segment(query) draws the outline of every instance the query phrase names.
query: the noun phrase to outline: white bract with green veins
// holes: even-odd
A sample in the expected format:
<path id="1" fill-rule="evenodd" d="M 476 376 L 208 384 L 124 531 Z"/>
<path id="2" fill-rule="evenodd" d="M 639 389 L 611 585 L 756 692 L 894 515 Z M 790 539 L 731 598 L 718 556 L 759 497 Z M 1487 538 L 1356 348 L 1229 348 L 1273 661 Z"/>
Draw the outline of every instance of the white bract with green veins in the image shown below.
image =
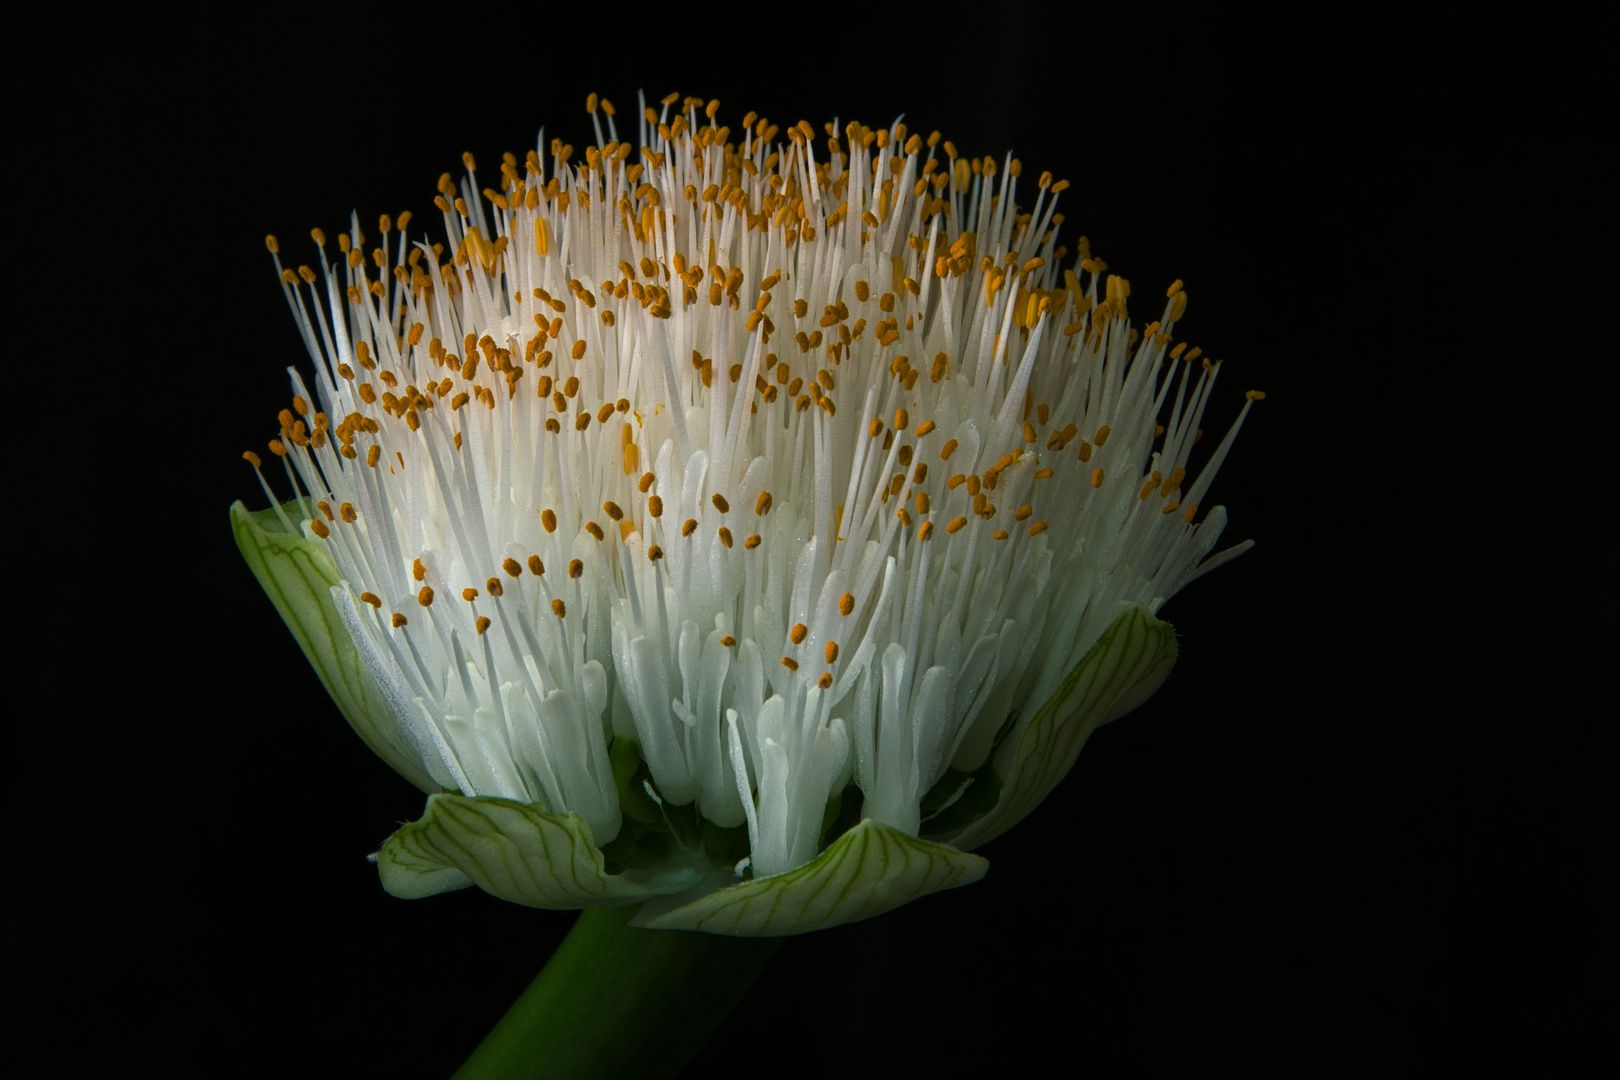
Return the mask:
<path id="1" fill-rule="evenodd" d="M 295 399 L 271 448 L 297 479 L 295 501 L 257 515 L 233 508 L 238 542 L 353 727 L 395 768 L 430 794 L 424 819 L 401 829 L 376 856 L 388 891 L 414 897 L 474 884 L 520 904 L 565 908 L 647 901 L 641 924 L 739 934 L 788 934 L 853 920 L 982 876 L 986 861 L 966 852 L 1024 817 L 1070 769 L 1088 732 L 1150 696 L 1176 658 L 1174 631 L 1152 616 L 1179 588 L 1249 545 L 1206 558 L 1226 522 L 1223 509 L 1197 510 L 1250 405 L 1193 478 L 1186 469 L 1219 369 L 1172 338 L 1187 296 L 1175 283 L 1157 319 L 1138 333 L 1128 322 L 1129 287 L 1087 252 L 1057 247 L 1059 184 L 1040 176 L 1030 212 L 1018 212 L 1019 162 L 961 159 L 952 145 L 891 128 L 777 128 L 750 114 L 735 134 L 696 98 L 643 111 L 638 143 L 619 142 L 610 105 L 591 99 L 598 140 L 581 162 L 559 141 L 503 163 L 499 189 L 480 189 L 470 154 L 464 180 L 441 179 L 444 242 L 432 243 L 385 217 L 371 248 L 356 219 L 334 251 L 317 229 L 318 268 L 277 269 L 314 365 L 314 387 L 291 368 Z"/>

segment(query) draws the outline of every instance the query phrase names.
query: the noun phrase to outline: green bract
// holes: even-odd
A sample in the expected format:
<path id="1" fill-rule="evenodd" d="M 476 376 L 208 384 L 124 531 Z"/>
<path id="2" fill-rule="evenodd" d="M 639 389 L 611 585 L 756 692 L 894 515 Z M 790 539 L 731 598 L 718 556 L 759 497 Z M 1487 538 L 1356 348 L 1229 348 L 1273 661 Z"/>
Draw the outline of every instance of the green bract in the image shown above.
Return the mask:
<path id="1" fill-rule="evenodd" d="M 806 865 L 778 875 L 733 885 L 656 915 L 645 910 L 637 924 L 653 928 L 696 930 L 735 936 L 781 936 L 808 932 L 873 917 L 933 892 L 974 883 L 985 875 L 989 861 L 948 846 L 910 837 L 889 826 L 867 819 L 850 829 Z"/>
<path id="2" fill-rule="evenodd" d="M 990 767 L 1000 780 L 998 802 L 988 811 L 949 836 L 951 844 L 970 850 L 1000 835 L 1027 816 L 1069 772 L 1089 735 L 1098 727 L 1128 713 L 1147 700 L 1166 679 L 1178 656 L 1174 628 L 1134 605 L 1119 616 L 1064 681 L 1052 698 L 1025 724 L 1020 722 L 999 748 Z"/>
<path id="3" fill-rule="evenodd" d="M 239 500 L 230 509 L 231 525 L 239 550 L 348 723 L 371 749 L 397 772 L 426 793 L 440 791 L 395 723 L 383 695 L 363 665 L 351 637 L 339 617 L 330 590 L 340 582 L 337 572 L 323 545 L 287 532 L 274 509 L 250 513 Z M 282 508 L 287 517 L 297 521 L 303 512 L 295 501 Z"/>
<path id="4" fill-rule="evenodd" d="M 430 795 L 422 818 L 399 829 L 375 856 L 385 889 L 397 897 L 414 899 L 475 885 L 500 898 L 529 907 L 559 909 L 618 906 L 689 888 L 700 875 L 681 866 L 662 874 L 631 871 L 610 875 L 588 827 L 579 815 L 551 813 L 505 799 L 439 794 Z"/>
<path id="5" fill-rule="evenodd" d="M 1174 630 L 1136 604 L 1124 609 L 1039 711 L 1015 721 L 987 763 L 971 776 L 949 775 L 938 786 L 957 798 L 923 823 L 921 839 L 870 819 L 855 819 L 840 834 L 834 826 L 850 818 L 846 806 L 830 805 L 823 848 L 811 861 L 781 874 L 739 881 L 731 867 L 715 865 L 738 830 L 676 825 L 689 808 L 656 806 L 629 779 L 640 762 L 623 759 L 623 743 L 614 746 L 627 827 L 610 849 L 667 852 L 657 865 L 618 863 L 606 856 L 581 817 L 507 799 L 439 792 L 392 719 L 386 700 L 359 657 L 333 603 L 336 572 L 320 542 L 287 533 L 274 511 L 250 513 L 239 502 L 230 509 L 233 530 L 245 558 L 349 723 L 386 762 L 430 795 L 422 818 L 397 831 L 375 856 L 384 887 L 396 897 L 417 898 L 475 885 L 502 899 L 532 907 L 562 909 L 617 906 L 653 900 L 636 919 L 637 925 L 741 936 L 778 936 L 808 932 L 874 916 L 930 893 L 972 883 L 984 876 L 989 862 L 967 851 L 989 841 L 1029 814 L 1066 775 L 1093 729 L 1141 705 L 1163 682 L 1178 655 Z"/>

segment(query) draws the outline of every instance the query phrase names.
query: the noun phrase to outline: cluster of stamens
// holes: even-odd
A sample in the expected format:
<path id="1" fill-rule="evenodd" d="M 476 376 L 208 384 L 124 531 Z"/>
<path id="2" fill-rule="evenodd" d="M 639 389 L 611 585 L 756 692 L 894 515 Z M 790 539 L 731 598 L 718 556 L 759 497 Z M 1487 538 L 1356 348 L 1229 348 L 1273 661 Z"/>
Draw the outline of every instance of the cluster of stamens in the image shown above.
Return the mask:
<path id="1" fill-rule="evenodd" d="M 1129 287 L 1080 241 L 1073 261 L 1057 242 L 1059 182 L 1043 173 L 1029 214 L 1014 205 L 1019 162 L 964 158 L 937 134 L 826 124 L 824 150 L 806 121 L 783 131 L 750 113 L 736 133 L 716 122 L 718 102 L 672 96 L 642 113 L 638 143 L 618 140 L 612 105 L 591 97 L 596 146 L 504 155 L 499 189 L 480 188 L 471 154 L 464 179 L 438 183 L 445 242 L 409 236 L 410 214 L 382 218 L 372 248 L 356 219 L 332 250 L 318 229 L 319 268 L 277 269 L 316 370 L 315 394 L 293 370 L 294 398 L 270 447 L 306 491 L 285 527 L 326 544 L 345 582 L 337 598 L 350 632 L 431 774 L 445 786 L 580 812 L 603 844 L 620 828 L 607 747 L 613 738 L 634 740 L 665 803 L 691 803 L 719 826 L 749 825 L 756 874 L 785 870 L 814 854 L 827 796 L 854 780 L 870 816 L 917 834 L 922 800 L 949 769 L 973 773 L 1051 691 L 1126 603 L 1160 604 L 1201 570 L 1225 519 L 1218 507 L 1198 524 L 1198 506 L 1243 416 L 1189 488 L 1187 464 L 1219 367 L 1172 338 L 1188 297 L 1175 282 L 1158 319 L 1139 332 L 1128 324 Z"/>

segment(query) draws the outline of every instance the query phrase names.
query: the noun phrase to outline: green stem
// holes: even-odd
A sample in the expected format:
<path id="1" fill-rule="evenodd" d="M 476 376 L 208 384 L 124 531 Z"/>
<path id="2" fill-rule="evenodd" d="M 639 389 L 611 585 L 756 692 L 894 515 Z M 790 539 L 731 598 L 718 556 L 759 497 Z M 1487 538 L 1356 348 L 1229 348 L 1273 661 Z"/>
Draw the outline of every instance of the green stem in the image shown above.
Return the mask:
<path id="1" fill-rule="evenodd" d="M 630 1077 L 676 1077 L 752 985 L 780 944 L 781 938 L 733 938 L 697 932 L 637 929 L 627 925 L 637 906 L 583 910 L 573 928 L 539 974 L 457 1072 L 455 1080 L 512 1080 L 536 1076 L 560 1080 Z"/>

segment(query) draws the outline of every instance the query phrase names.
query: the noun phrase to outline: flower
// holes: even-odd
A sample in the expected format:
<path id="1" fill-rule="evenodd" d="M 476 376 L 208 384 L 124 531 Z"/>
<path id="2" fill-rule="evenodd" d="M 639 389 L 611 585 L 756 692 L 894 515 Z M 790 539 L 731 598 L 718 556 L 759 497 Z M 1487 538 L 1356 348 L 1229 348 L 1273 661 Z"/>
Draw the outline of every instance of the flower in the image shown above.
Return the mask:
<path id="1" fill-rule="evenodd" d="M 1151 695 L 1175 661 L 1175 633 L 1153 615 L 1182 586 L 1250 545 L 1209 557 L 1226 514 L 1198 509 L 1250 407 L 1248 403 L 1195 479 L 1187 467 L 1220 368 L 1173 338 L 1188 301 L 1179 281 L 1141 332 L 1129 326 L 1130 286 L 1079 243 L 1073 259 L 1057 242 L 1061 183 L 1042 173 L 1030 212 L 1018 212 L 1019 161 L 967 160 L 937 134 L 802 123 L 783 131 L 750 113 L 734 134 L 700 98 L 643 108 L 637 143 L 619 140 L 612 106 L 591 96 L 596 141 L 579 160 L 560 140 L 502 163 L 499 188 L 482 188 L 470 154 L 464 179 L 440 178 L 444 242 L 408 232 L 410 215 L 382 219 L 371 247 L 356 217 L 332 250 L 318 229 L 319 269 L 276 267 L 315 368 L 314 390 L 290 367 L 295 397 L 272 444 L 297 497 L 258 516 L 232 508 L 238 542 L 353 726 L 387 762 L 430 794 L 426 811 L 375 855 L 388 890 L 413 897 L 471 884 L 534 907 L 579 907 L 647 901 L 640 923 L 742 934 L 786 934 L 852 920 L 982 876 L 987 862 L 967 852 L 1025 816 L 1070 768 L 1088 733 Z"/>

